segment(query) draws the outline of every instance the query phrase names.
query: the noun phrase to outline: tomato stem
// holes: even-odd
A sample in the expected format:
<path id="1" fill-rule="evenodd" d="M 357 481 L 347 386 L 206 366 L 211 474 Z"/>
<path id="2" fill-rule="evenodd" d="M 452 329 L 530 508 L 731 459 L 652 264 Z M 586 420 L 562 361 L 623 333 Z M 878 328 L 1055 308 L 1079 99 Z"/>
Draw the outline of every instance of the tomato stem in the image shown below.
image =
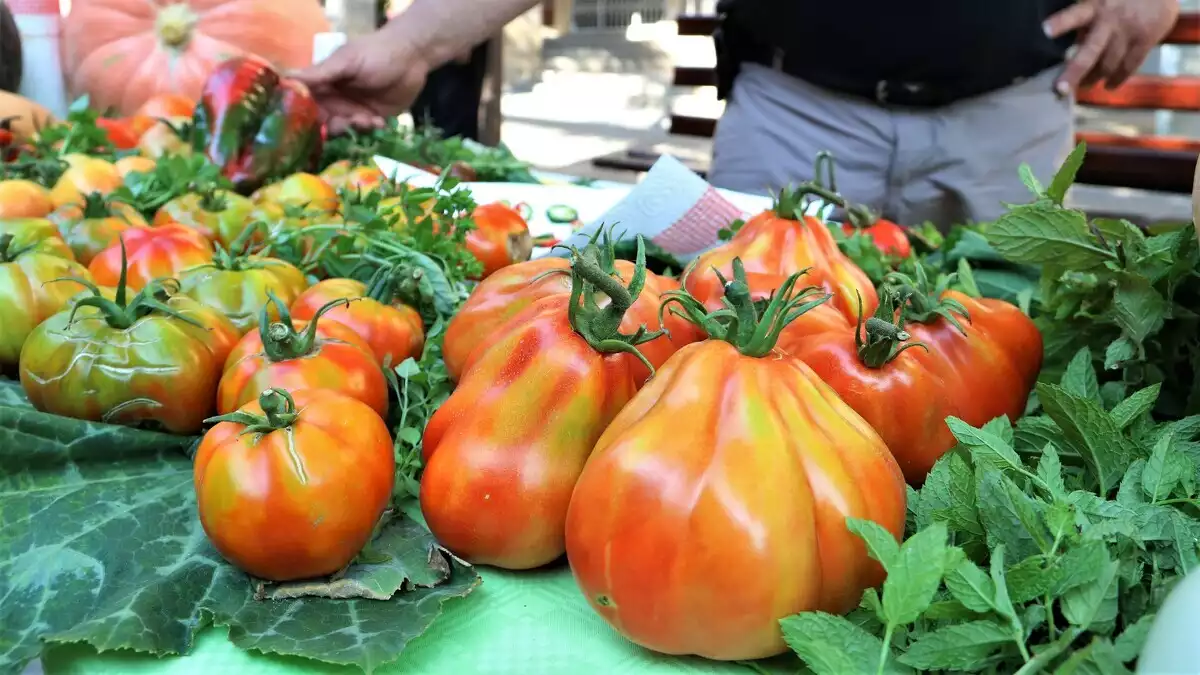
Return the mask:
<path id="1" fill-rule="evenodd" d="M 667 310 L 701 327 L 713 339 L 729 342 L 744 355 L 757 358 L 766 356 L 773 351 L 780 335 L 785 327 L 804 313 L 830 299 L 832 295 L 813 285 L 796 291 L 798 280 L 808 269 L 791 275 L 767 301 L 754 301 L 748 285 L 745 267 L 739 257 L 732 261 L 733 279 L 728 281 L 718 270 L 717 274 L 724 286 L 724 308 L 711 312 L 698 300 L 685 290 L 669 291 L 663 294 L 664 300 L 659 309 L 660 323 Z"/>
<path id="2" fill-rule="evenodd" d="M 654 374 L 654 367 L 636 347 L 664 335 L 665 330 L 648 331 L 643 324 L 632 334 L 624 334 L 619 330 L 622 320 L 642 291 L 646 278 L 645 245 L 640 234 L 637 238 L 637 252 L 634 272 L 627 288 L 605 268 L 606 256 L 600 247 L 588 245 L 582 252 L 573 248 L 571 259 L 572 285 L 568 317 L 571 327 L 597 351 L 603 353 L 628 353 L 639 359 Z M 596 291 L 609 297 L 610 303 L 602 309 L 596 299 Z"/>
<path id="3" fill-rule="evenodd" d="M 885 289 L 876 315 L 863 321 L 861 295 L 858 300 L 858 320 L 855 336 L 857 351 L 859 357 L 864 366 L 873 369 L 881 368 L 889 364 L 910 348 L 919 347 L 928 352 L 928 348 L 923 342 L 909 343 L 910 334 L 903 330 L 905 315 L 903 307 L 897 311 L 898 298 L 895 293 Z"/>
<path id="4" fill-rule="evenodd" d="M 294 425 L 299 416 L 294 399 L 286 390 L 278 388 L 269 388 L 261 393 L 258 398 L 258 403 L 264 414 L 258 415 L 242 410 L 206 419 L 205 424 L 229 422 L 246 426 L 240 435 L 251 434 L 266 434 L 274 431 L 286 429 Z"/>
<path id="5" fill-rule="evenodd" d="M 316 331 L 319 319 L 327 312 L 338 306 L 347 306 L 351 300 L 337 299 L 326 304 L 319 309 L 301 332 L 296 331 L 288 307 L 271 291 L 267 291 L 268 303 L 264 304 L 260 314 L 259 324 L 260 338 L 263 345 L 264 353 L 271 362 L 279 362 L 303 357 L 312 353 L 316 345 Z M 272 305 L 276 308 L 280 319 L 272 323 L 269 310 Z"/>
<path id="6" fill-rule="evenodd" d="M 9 232 L 0 236 L 0 263 L 11 263 L 24 254 L 37 248 L 38 244 L 34 243 L 23 246 L 17 246 L 15 243 L 15 236 Z"/>
<path id="7" fill-rule="evenodd" d="M 107 197 L 99 192 L 93 192 L 85 195 L 82 210 L 82 219 L 101 219 L 113 216 Z"/>
<path id="8" fill-rule="evenodd" d="M 961 303 L 951 298 L 944 297 L 957 275 L 952 273 L 940 275 L 935 283 L 931 283 L 923 267 L 917 264 L 913 278 L 898 272 L 889 273 L 884 280 L 885 285 L 891 287 L 893 292 L 897 294 L 908 318 L 918 323 L 929 324 L 943 318 L 961 333 L 966 336 L 965 328 L 960 321 L 959 316 L 970 322 L 969 312 Z"/>

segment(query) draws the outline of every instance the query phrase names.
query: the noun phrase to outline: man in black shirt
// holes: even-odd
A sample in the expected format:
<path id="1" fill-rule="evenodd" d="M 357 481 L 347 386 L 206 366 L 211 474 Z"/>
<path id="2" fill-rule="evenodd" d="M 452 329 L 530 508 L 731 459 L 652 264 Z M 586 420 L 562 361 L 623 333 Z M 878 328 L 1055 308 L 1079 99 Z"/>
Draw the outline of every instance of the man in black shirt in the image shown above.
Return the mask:
<path id="1" fill-rule="evenodd" d="M 711 182 L 721 187 L 758 192 L 811 176 L 811 158 L 821 150 L 831 150 L 837 159 L 839 188 L 849 196 L 881 210 L 887 217 L 910 225 L 930 220 L 940 225 L 993 219 L 1001 213 L 1003 202 L 1023 202 L 1028 194 L 1016 175 L 1020 162 L 1029 163 L 1039 177 L 1049 177 L 1073 145 L 1072 94 L 1078 87 L 1101 83 L 1114 88 L 1131 75 L 1175 23 L 1179 0 L 1002 0 L 991 2 L 960 0 L 808 2 L 801 0 L 722 0 L 723 26 L 717 38 L 721 92 L 728 104 L 716 134 Z"/>
<path id="2" fill-rule="evenodd" d="M 1027 161 L 1039 176 L 1048 175 L 1071 145 L 1071 94 L 1082 84 L 1118 85 L 1141 65 L 1150 49 L 1168 33 L 1178 16 L 1177 0 L 985 0 L 724 0 L 725 26 L 719 39 L 720 67 L 730 99 L 715 140 L 713 183 L 753 193 L 811 177 L 814 154 L 830 148 L 839 159 L 839 186 L 850 197 L 866 203 L 903 222 L 985 220 L 998 214 L 1001 202 L 1024 199 L 1015 169 Z M 349 126 L 371 127 L 411 106 L 429 72 L 488 38 L 507 22 L 540 3 L 536 0 L 414 0 L 407 10 L 376 33 L 356 39 L 319 64 L 298 74 L 318 97 L 332 133 Z M 1063 62 L 1072 43 L 1076 52 Z"/>

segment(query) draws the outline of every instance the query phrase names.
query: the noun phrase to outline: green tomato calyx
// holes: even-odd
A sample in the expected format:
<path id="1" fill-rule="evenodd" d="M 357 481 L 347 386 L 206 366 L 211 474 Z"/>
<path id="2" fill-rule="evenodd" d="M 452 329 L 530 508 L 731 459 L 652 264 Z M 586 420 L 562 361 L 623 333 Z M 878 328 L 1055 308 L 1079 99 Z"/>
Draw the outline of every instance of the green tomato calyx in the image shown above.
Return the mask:
<path id="1" fill-rule="evenodd" d="M 958 301 L 944 296 L 956 279 L 957 274 L 947 274 L 939 275 L 935 283 L 930 281 L 922 265 L 918 264 L 912 277 L 898 272 L 889 273 L 884 280 L 884 285 L 897 295 L 899 304 L 903 308 L 908 319 L 923 324 L 928 324 L 940 319 L 944 319 L 965 336 L 966 332 L 959 317 L 970 321 L 968 310 Z"/>
<path id="2" fill-rule="evenodd" d="M 720 271 L 714 269 L 724 288 L 723 308 L 710 312 L 700 301 L 685 290 L 670 291 L 664 294 L 665 299 L 659 308 L 660 319 L 668 311 L 699 326 L 713 339 L 729 342 L 743 355 L 759 358 L 766 356 L 774 350 L 779 337 L 786 326 L 809 310 L 829 300 L 833 296 L 814 286 L 795 290 L 800 277 L 810 271 L 806 269 L 792 275 L 766 300 L 754 301 L 749 287 L 744 265 L 739 257 L 732 261 L 733 279 L 728 281 Z"/>
<path id="3" fill-rule="evenodd" d="M 268 301 L 260 312 L 259 329 L 264 353 L 271 362 L 286 361 L 311 355 L 318 347 L 316 333 L 319 319 L 327 312 L 337 307 L 348 306 L 351 300 L 346 299 L 336 299 L 322 306 L 301 331 L 296 331 L 288 307 L 272 291 L 268 291 Z M 269 310 L 273 304 L 279 316 L 278 321 L 271 321 Z"/>
<path id="4" fill-rule="evenodd" d="M 917 342 L 913 343 L 907 342 L 911 337 L 903 328 L 906 317 L 904 307 L 896 308 L 900 301 L 896 293 L 884 287 L 879 307 L 874 316 L 863 321 L 861 295 L 858 299 L 858 321 L 855 334 L 855 341 L 860 361 L 867 367 L 873 369 L 881 368 L 889 364 L 910 348 L 919 347 L 928 352 L 928 347 L 923 343 Z"/>
<path id="5" fill-rule="evenodd" d="M 258 415 L 243 410 L 239 410 L 229 414 L 212 417 L 205 420 L 205 424 L 228 422 L 247 427 L 238 435 L 253 434 L 259 435 L 289 428 L 296 423 L 299 415 L 294 398 L 286 390 L 278 388 L 269 388 L 261 393 L 258 398 L 258 403 L 264 414 Z"/>

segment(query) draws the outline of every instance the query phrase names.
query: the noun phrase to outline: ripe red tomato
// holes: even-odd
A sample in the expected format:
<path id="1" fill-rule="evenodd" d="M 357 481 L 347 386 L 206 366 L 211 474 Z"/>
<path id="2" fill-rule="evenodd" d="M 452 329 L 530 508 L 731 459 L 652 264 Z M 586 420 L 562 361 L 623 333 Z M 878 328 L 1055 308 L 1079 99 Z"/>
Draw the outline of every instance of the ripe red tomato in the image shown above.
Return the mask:
<path id="1" fill-rule="evenodd" d="M 772 208 L 750 219 L 727 243 L 700 256 L 685 277 L 684 284 L 688 291 L 711 309 L 719 309 L 723 288 L 715 269 L 727 279 L 731 276 L 733 258 L 740 258 L 745 266 L 750 289 L 757 292 L 774 290 L 787 275 L 808 269 L 803 283 L 820 286 L 833 295 L 832 304 L 850 323 L 858 316 L 860 298 L 865 314 L 873 314 L 878 304 L 876 290 L 866 274 L 841 252 L 827 225 L 815 217 L 801 215 L 798 210 L 805 195 L 805 191 L 784 189 Z"/>
<path id="2" fill-rule="evenodd" d="M 899 539 L 905 525 L 906 495 L 903 476 L 879 435 L 803 363 L 776 350 L 766 327 L 796 307 L 780 301 L 760 315 L 754 308 L 742 274 L 727 296 L 742 316 L 754 316 L 759 325 L 741 323 L 732 331 L 726 319 L 708 327 L 722 337 L 683 347 L 606 427 L 574 488 L 565 525 L 566 548 L 572 571 L 591 606 L 620 633 L 640 645 L 666 654 L 694 654 L 717 660 L 758 659 L 786 651 L 778 620 L 798 612 L 818 610 L 840 615 L 857 605 L 864 589 L 883 581 L 883 569 L 868 557 L 865 546 L 846 526 L 847 517 L 873 520 Z M 695 299 L 685 304 L 700 315 L 704 307 Z"/>
<path id="3" fill-rule="evenodd" d="M 505 267 L 481 282 L 448 325 L 443 345 L 443 357 L 450 376 L 457 381 L 479 354 L 475 354 L 476 348 L 494 341 L 497 330 L 521 311 L 542 297 L 570 294 L 570 270 L 568 261 L 560 258 L 542 258 Z M 644 287 L 630 311 L 626 313 L 620 329 L 629 334 L 642 325 L 649 331 L 658 331 L 664 323 L 669 333 L 642 345 L 638 348 L 655 368 L 661 365 L 682 346 L 700 339 L 701 334 L 693 324 L 671 313 L 665 314 L 663 324 L 659 323 L 658 308 L 665 293 L 680 288 L 675 280 L 647 271 Z M 623 260 L 605 261 L 605 266 L 612 265 L 611 272 L 624 282 L 632 280 L 636 265 Z M 599 304 L 606 305 L 610 299 L 599 292 L 595 298 Z"/>
<path id="4" fill-rule="evenodd" d="M 332 389 L 364 402 L 382 418 L 387 413 L 388 393 L 386 379 L 369 345 L 350 328 L 334 321 L 321 320 L 323 312 L 318 312 L 311 321 L 292 320 L 286 305 L 274 297 L 271 302 L 281 318 L 273 323 L 266 316 L 269 309 L 263 308 L 258 330 L 246 333 L 227 359 L 217 395 L 218 414 L 227 414 L 252 401 L 264 390 L 274 387 L 296 390 L 313 388 Z M 339 301 L 326 307 L 325 312 L 346 302 Z"/>
<path id="5" fill-rule="evenodd" d="M 106 118 L 98 118 L 96 122 L 97 127 L 104 130 L 109 140 L 117 150 L 135 149 L 138 145 L 140 135 L 132 127 L 129 120 Z"/>
<path id="6" fill-rule="evenodd" d="M 395 366 L 409 358 L 420 358 L 425 344 L 424 324 L 419 313 L 413 308 L 390 299 L 386 288 L 369 288 L 362 282 L 350 279 L 329 279 L 320 282 L 300 294 L 291 307 L 293 318 L 310 321 L 321 309 L 332 301 L 340 299 L 350 300 L 349 304 L 335 307 L 326 311 L 325 320 L 340 323 L 350 328 L 368 344 L 381 367 Z"/>
<path id="7" fill-rule="evenodd" d="M 230 562 L 255 577 L 272 581 L 286 581 L 330 575 L 348 565 L 367 543 L 391 497 L 395 468 L 392 444 L 386 425 L 370 407 L 351 397 L 326 389 L 301 390 L 289 395 L 284 390 L 268 389 L 234 414 L 226 416 L 203 437 L 194 460 L 194 483 L 201 525 L 219 552 Z"/>
<path id="8" fill-rule="evenodd" d="M 188 268 L 213 263 L 213 254 L 210 243 L 196 231 L 179 224 L 173 224 L 150 228 L 134 228 L 120 234 L 127 260 L 127 282 L 130 289 L 139 290 L 156 278 L 175 278 Z M 98 284 L 105 285 L 116 285 L 122 269 L 122 248 L 119 242 L 98 254 L 89 265 L 89 270 Z"/>
<path id="9" fill-rule="evenodd" d="M 469 561 L 511 569 L 528 569 L 549 563 L 564 553 L 564 521 L 572 490 L 597 438 L 647 378 L 648 371 L 635 355 L 621 350 L 621 338 L 599 339 L 614 330 L 623 317 L 590 307 L 571 311 L 571 296 L 555 295 L 535 301 L 490 338 L 492 344 L 466 373 L 448 400 L 433 414 L 425 430 L 422 448 L 426 462 L 420 493 L 422 511 L 433 535 L 447 548 Z M 599 267 L 583 270 L 576 268 L 574 283 L 606 279 Z"/>
<path id="10" fill-rule="evenodd" d="M 129 126 L 139 138 L 157 124 L 160 119 L 189 119 L 193 116 L 195 102 L 185 95 L 172 93 L 163 93 L 155 96 L 146 101 L 129 120 Z"/>
<path id="11" fill-rule="evenodd" d="M 506 266 L 529 260 L 533 249 L 533 242 L 527 223 L 515 209 L 503 203 L 493 203 L 477 206 L 472 216 L 475 228 L 466 235 L 466 248 L 483 264 L 484 270 L 481 278 L 485 278 Z"/>
<path id="12" fill-rule="evenodd" d="M 900 258 L 909 258 L 912 252 L 911 244 L 904 229 L 896 223 L 880 218 L 872 225 L 862 230 L 883 253 Z M 844 223 L 842 227 L 843 233 L 847 236 L 852 236 L 860 230 L 850 223 Z"/>

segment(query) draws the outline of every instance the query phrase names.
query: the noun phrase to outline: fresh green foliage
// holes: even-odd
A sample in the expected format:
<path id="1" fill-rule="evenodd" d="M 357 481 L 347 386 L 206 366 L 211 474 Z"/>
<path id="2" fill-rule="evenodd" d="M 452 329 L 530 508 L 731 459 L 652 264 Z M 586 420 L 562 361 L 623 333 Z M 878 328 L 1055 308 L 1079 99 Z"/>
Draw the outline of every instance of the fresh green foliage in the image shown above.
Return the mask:
<path id="1" fill-rule="evenodd" d="M 880 594 L 868 589 L 859 608 L 845 618 L 809 612 L 782 621 L 788 642 L 815 673 L 947 671 L 1032 674 L 1070 667 L 1090 672 L 1128 672 L 1122 664 L 1135 660 L 1153 614 L 1175 582 L 1199 564 L 1200 502 L 1196 499 L 1200 465 L 1200 416 L 1160 424 L 1150 415 L 1159 388 L 1152 387 L 1123 398 L 1103 395 L 1088 352 L 1081 350 L 1057 384 L 1042 383 L 1037 390 L 1044 412 L 1021 420 L 1013 429 L 1004 418 L 977 429 L 952 418 L 948 422 L 959 446 L 939 461 L 920 490 L 910 492 L 909 535 L 899 546 L 884 529 L 868 521 L 850 521 L 850 526 L 889 574 Z"/>
<path id="2" fill-rule="evenodd" d="M 403 127 L 395 120 L 391 120 L 386 128 L 364 133 L 355 131 L 326 141 L 321 168 L 343 159 L 359 162 L 368 162 L 377 154 L 414 166 L 423 167 L 435 167 L 439 172 L 459 163 L 471 169 L 464 179 L 488 182 L 511 182 L 534 183 L 540 182 L 530 173 L 529 164 L 517 160 L 507 148 L 486 146 L 459 138 L 445 138 L 435 129 L 414 129 Z"/>
<path id="3" fill-rule="evenodd" d="M 395 501 L 400 504 L 406 499 L 419 497 L 419 475 L 422 468 L 422 434 L 430 417 L 452 393 L 454 386 L 442 358 L 442 347 L 446 322 L 440 319 L 427 332 L 425 348 L 420 360 L 408 359 L 387 371 L 389 382 L 396 396 L 397 404 L 393 406 L 391 425 L 394 431 L 397 472 Z"/>
<path id="4" fill-rule="evenodd" d="M 354 666 L 370 671 L 397 658 L 406 645 L 438 616 L 443 601 L 468 594 L 479 582 L 474 570 L 438 549 L 425 528 L 406 517 L 392 520 L 344 577 L 328 582 L 281 585 L 256 592 L 252 580 L 224 561 L 210 545 L 198 521 L 188 451 L 196 439 L 64 418 L 8 405 L 9 395 L 0 393 L 0 504 L 0 672 L 17 672 L 40 653 L 43 643 L 85 642 L 101 650 L 125 648 L 158 654 L 187 653 L 199 631 L 209 624 L 228 626 L 231 641 L 244 648 Z M 277 603 L 262 596 L 299 598 Z"/>

